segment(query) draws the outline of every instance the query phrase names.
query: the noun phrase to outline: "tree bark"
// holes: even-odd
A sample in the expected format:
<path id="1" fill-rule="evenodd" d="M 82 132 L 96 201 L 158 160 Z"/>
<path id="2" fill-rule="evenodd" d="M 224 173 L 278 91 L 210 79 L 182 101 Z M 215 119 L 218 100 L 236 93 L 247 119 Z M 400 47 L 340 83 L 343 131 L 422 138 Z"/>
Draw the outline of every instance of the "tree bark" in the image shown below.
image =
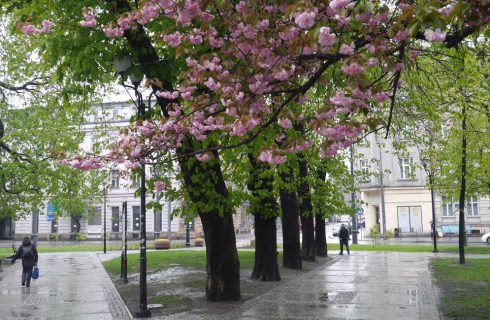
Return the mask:
<path id="1" fill-rule="evenodd" d="M 221 170 L 218 153 L 214 152 L 215 158 L 207 163 L 198 161 L 192 157 L 181 157 L 179 163 L 184 179 L 184 185 L 192 201 L 197 204 L 198 212 L 202 222 L 205 237 L 206 247 L 207 266 L 206 299 L 210 301 L 236 301 L 240 299 L 240 282 L 239 263 L 232 215 L 233 209 L 229 202 L 228 191 Z M 188 137 L 183 144 L 185 146 L 177 151 L 180 155 L 192 153 L 192 140 Z M 203 206 L 198 204 L 208 204 Z"/>
<path id="2" fill-rule="evenodd" d="M 314 220 L 312 212 L 312 208 L 310 188 L 307 181 L 308 171 L 307 163 L 304 155 L 299 155 L 299 165 L 300 185 L 298 189 L 298 197 L 300 201 L 299 209 L 301 218 L 302 241 L 301 256 L 303 260 L 311 261 L 315 261 L 315 245 L 314 224 Z"/>
<path id="3" fill-rule="evenodd" d="M 290 188 L 283 187 L 280 191 L 280 200 L 282 212 L 283 250 L 283 266 L 287 268 L 296 269 L 301 269 L 302 265 L 299 232 L 299 209 L 296 192 Z M 280 173 L 281 178 L 285 184 L 290 184 L 293 180 L 293 173 L 291 168 L 287 168 L 287 172 Z"/>
<path id="4" fill-rule="evenodd" d="M 316 214 L 315 219 L 315 252 L 316 256 L 324 257 L 328 256 L 327 243 L 326 239 L 325 224 L 325 219 L 321 216 Z"/>
<path id="5" fill-rule="evenodd" d="M 466 105 L 464 105 L 462 111 L 462 149 L 461 176 L 461 180 L 459 202 L 459 256 L 460 264 L 465 264 L 465 258 L 464 247 L 466 238 L 465 221 L 465 217 L 464 213 L 465 207 L 466 176 L 466 147 L 467 143 L 466 138 Z"/>
<path id="6" fill-rule="evenodd" d="M 281 280 L 277 258 L 277 248 L 276 225 L 276 217 L 264 218 L 260 213 L 254 215 L 255 223 L 255 239 L 256 243 L 254 267 L 251 278 L 263 281 L 277 281 Z"/>
<path id="7" fill-rule="evenodd" d="M 267 171 L 271 169 L 270 165 L 257 162 L 253 154 L 249 153 L 248 157 L 252 167 L 249 180 L 248 187 L 254 198 L 251 204 L 250 209 L 254 217 L 255 249 L 255 255 L 254 266 L 251 278 L 263 281 L 278 281 L 281 279 L 277 259 L 277 239 L 276 220 L 279 209 L 273 190 L 273 176 L 267 175 Z"/>

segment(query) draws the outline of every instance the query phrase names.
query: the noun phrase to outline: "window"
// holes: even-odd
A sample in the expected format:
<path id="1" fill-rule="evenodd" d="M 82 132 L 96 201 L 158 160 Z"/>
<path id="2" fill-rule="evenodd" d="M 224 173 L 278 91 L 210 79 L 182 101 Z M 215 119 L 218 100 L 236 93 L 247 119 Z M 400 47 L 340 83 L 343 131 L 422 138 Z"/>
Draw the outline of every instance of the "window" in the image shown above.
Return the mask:
<path id="1" fill-rule="evenodd" d="M 131 188 L 138 188 L 140 187 L 140 183 L 141 179 L 139 175 L 135 173 L 131 176 Z"/>
<path id="2" fill-rule="evenodd" d="M 479 214 L 478 209 L 478 200 L 472 197 L 468 199 L 466 205 L 466 214 L 469 216 L 476 216 Z"/>
<path id="3" fill-rule="evenodd" d="M 139 231 L 140 229 L 140 206 L 134 206 L 132 207 L 133 211 L 133 231 Z"/>
<path id="4" fill-rule="evenodd" d="M 400 160 L 401 179 L 411 179 L 413 178 L 412 174 L 413 158 L 405 158 Z"/>
<path id="5" fill-rule="evenodd" d="M 100 226 L 101 224 L 101 207 L 97 207 L 89 214 L 88 225 L 95 225 Z"/>
<path id="6" fill-rule="evenodd" d="M 120 221 L 119 214 L 119 207 L 113 207 L 111 208 L 112 212 L 112 220 L 111 218 L 112 224 L 112 229 L 111 227 L 112 232 L 119 232 L 119 219 Z"/>
<path id="7" fill-rule="evenodd" d="M 360 162 L 361 180 L 362 181 L 368 181 L 370 180 L 369 171 L 369 164 L 367 159 L 361 159 Z"/>
<path id="8" fill-rule="evenodd" d="M 112 189 L 119 189 L 119 171 L 117 170 L 111 170 L 111 175 L 110 173 L 111 179 L 111 183 Z"/>
<path id="9" fill-rule="evenodd" d="M 445 217 L 450 217 L 454 216 L 454 213 L 458 207 L 458 205 L 457 203 L 453 203 L 453 199 L 450 197 L 443 196 L 442 199 L 442 216 Z"/>

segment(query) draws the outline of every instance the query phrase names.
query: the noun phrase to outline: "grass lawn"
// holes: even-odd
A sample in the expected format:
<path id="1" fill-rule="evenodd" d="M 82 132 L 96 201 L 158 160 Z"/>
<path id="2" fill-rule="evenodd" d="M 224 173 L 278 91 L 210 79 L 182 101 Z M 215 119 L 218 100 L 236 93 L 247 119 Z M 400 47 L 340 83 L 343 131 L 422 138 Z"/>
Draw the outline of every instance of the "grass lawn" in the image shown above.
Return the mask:
<path id="1" fill-rule="evenodd" d="M 103 245 L 84 245 L 83 242 L 77 245 L 70 245 L 48 246 L 38 246 L 37 248 L 40 253 L 51 252 L 82 252 L 103 251 Z M 11 246 L 7 248 L 0 248 L 0 255 L 10 256 L 13 252 Z M 107 251 L 121 251 L 121 245 L 107 245 Z M 128 246 L 128 250 L 135 250 L 139 249 L 139 243 L 135 243 Z M 180 244 L 171 244 L 171 248 L 182 248 L 186 245 L 178 243 Z M 154 244 L 148 244 L 147 249 L 154 249 Z"/>
<path id="2" fill-rule="evenodd" d="M 428 245 L 393 245 L 378 244 L 374 245 L 351 245 L 351 251 L 374 251 L 397 252 L 432 252 L 434 246 Z M 465 248 L 465 254 L 490 254 L 490 246 L 469 246 Z M 444 253 L 458 253 L 458 246 L 438 246 L 439 252 Z M 339 243 L 334 243 L 327 246 L 329 251 L 336 251 L 340 250 Z"/>
<path id="3" fill-rule="evenodd" d="M 206 266 L 206 254 L 204 250 L 181 250 L 177 251 L 155 251 L 147 252 L 147 268 L 153 272 L 156 272 L 171 267 L 190 268 L 204 270 Z M 255 253 L 252 251 L 239 251 L 240 268 L 247 269 L 252 269 L 253 267 Z M 128 254 L 128 273 L 134 273 L 139 272 L 139 254 Z M 107 271 L 112 274 L 119 274 L 120 270 L 120 257 L 103 263 Z"/>
<path id="4" fill-rule="evenodd" d="M 489 297 L 490 291 L 490 259 L 467 259 L 465 265 L 459 265 L 459 259 L 432 259 L 431 266 L 435 282 L 440 289 L 441 297 L 441 310 L 444 316 L 454 319 L 490 319 L 490 301 Z"/>

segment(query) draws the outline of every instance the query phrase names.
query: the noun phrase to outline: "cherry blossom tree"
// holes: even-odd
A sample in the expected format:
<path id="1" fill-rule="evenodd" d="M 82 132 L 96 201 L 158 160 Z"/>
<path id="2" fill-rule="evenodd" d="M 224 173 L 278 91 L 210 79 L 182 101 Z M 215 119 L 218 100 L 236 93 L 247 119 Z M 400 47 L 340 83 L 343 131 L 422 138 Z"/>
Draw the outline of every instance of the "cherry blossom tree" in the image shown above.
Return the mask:
<path id="1" fill-rule="evenodd" d="M 455 47 L 466 37 L 474 37 L 488 29 L 490 5 L 484 1 L 351 1 L 347 0 L 278 2 L 264 1 L 219 2 L 200 0 L 153 0 L 136 2 L 133 6 L 126 0 L 92 1 L 81 2 L 67 1 L 40 1 L 11 6 L 19 20 L 18 29 L 27 34 L 46 37 L 52 41 L 49 53 L 54 53 L 61 69 L 75 65 L 74 60 L 67 62 L 62 59 L 60 38 L 97 44 L 87 63 L 110 70 L 106 53 L 129 53 L 134 61 L 130 72 L 142 72 L 146 77 L 146 84 L 157 97 L 158 107 L 145 122 L 136 121 L 133 127 L 124 131 L 109 156 L 67 159 L 72 165 L 83 169 L 98 168 L 103 161 L 126 162 L 132 170 L 149 161 L 152 155 L 172 155 L 177 158 L 190 199 L 201 207 L 198 211 L 204 225 L 208 250 L 208 274 L 207 297 L 211 300 L 239 299 L 238 265 L 232 223 L 228 192 L 221 171 L 219 151 L 244 146 L 277 125 L 283 129 L 280 135 L 264 141 L 257 160 L 273 164 L 284 164 L 291 153 L 296 153 L 312 148 L 323 158 L 334 156 L 341 149 L 349 146 L 367 129 L 373 127 L 385 113 L 389 114 L 385 125 L 389 128 L 402 72 L 414 62 L 420 45 Z M 295 134 L 292 123 L 299 123 L 318 138 L 313 141 Z M 312 96 L 321 97 L 323 102 L 311 112 L 308 101 Z M 86 68 L 87 75 L 80 80 L 97 78 Z M 340 75 L 339 80 L 331 81 L 333 75 Z"/>

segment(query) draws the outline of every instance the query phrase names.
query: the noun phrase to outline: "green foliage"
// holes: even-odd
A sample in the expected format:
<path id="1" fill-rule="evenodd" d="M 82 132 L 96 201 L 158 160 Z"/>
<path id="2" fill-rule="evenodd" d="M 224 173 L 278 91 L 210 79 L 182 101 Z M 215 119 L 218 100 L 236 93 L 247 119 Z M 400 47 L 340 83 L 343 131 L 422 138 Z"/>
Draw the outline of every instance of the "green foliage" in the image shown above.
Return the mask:
<path id="1" fill-rule="evenodd" d="M 77 234 L 76 232 L 75 239 L 78 241 L 84 241 L 88 238 L 87 237 L 85 234 L 78 232 Z"/>
<path id="2" fill-rule="evenodd" d="M 376 224 L 369 230 L 368 235 L 369 237 L 374 240 L 379 237 L 381 233 L 380 232 L 380 225 L 378 224 Z"/>

